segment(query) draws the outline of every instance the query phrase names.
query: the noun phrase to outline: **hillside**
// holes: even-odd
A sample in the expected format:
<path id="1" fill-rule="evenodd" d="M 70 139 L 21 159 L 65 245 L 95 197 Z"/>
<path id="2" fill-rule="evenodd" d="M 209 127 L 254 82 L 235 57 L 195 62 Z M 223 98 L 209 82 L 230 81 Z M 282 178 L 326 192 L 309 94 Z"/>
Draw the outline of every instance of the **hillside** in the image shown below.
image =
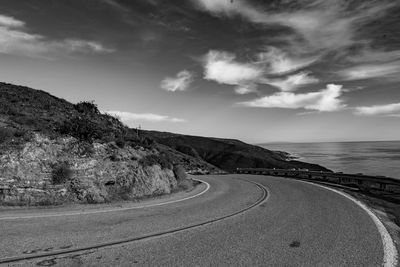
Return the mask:
<path id="1" fill-rule="evenodd" d="M 193 136 L 153 131 L 142 131 L 144 135 L 155 140 L 156 142 L 170 147 L 180 152 L 205 161 L 226 171 L 232 172 L 239 168 L 279 168 L 284 169 L 301 168 L 318 171 L 330 171 L 322 166 L 314 164 L 291 160 L 287 153 L 283 152 L 273 151 L 258 146 L 247 144 L 238 140 L 205 137 Z"/>
<path id="2" fill-rule="evenodd" d="M 178 173 L 182 173 L 182 169 L 195 174 L 232 172 L 239 167 L 290 168 L 306 168 L 312 170 L 327 170 L 321 166 L 290 160 L 285 153 L 272 151 L 236 140 L 192 136 L 152 131 L 137 131 L 126 126 L 116 118 L 100 112 L 93 102 L 82 102 L 73 104 L 42 91 L 0 82 L 0 204 L 42 204 L 62 203 L 66 201 L 95 203 L 110 201 L 114 199 L 128 199 L 157 194 L 168 193 L 184 185 L 189 186 L 185 178 L 179 177 Z"/>
<path id="3" fill-rule="evenodd" d="M 72 202 L 101 203 L 121 199 L 132 199 L 150 195 L 168 193 L 175 190 L 191 188 L 191 181 L 186 179 L 182 168 L 201 168 L 211 172 L 219 171 L 215 166 L 179 153 L 155 143 L 152 139 L 137 136 L 135 132 L 124 125 L 116 118 L 99 112 L 96 105 L 90 102 L 83 102 L 73 104 L 42 91 L 15 85 L 0 83 L 0 204 L 13 205 L 45 205 Z"/>

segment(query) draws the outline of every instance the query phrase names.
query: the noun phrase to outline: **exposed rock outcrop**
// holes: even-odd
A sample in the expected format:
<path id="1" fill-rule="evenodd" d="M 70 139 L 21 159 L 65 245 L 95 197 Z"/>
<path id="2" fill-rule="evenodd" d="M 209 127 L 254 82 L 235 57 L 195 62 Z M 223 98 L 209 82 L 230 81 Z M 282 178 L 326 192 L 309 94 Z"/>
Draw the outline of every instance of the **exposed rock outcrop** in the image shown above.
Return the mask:
<path id="1" fill-rule="evenodd" d="M 32 140 L 25 144 L 22 149 L 11 149 L 0 156 L 0 186 L 1 190 L 0 201 L 4 204 L 30 204 L 34 205 L 73 202 L 101 203 L 117 199 L 131 199 L 151 195 L 169 193 L 178 185 L 172 169 L 164 168 L 157 164 L 149 166 L 138 162 L 150 155 L 159 155 L 157 150 L 135 149 L 131 147 L 118 148 L 113 144 L 102 144 L 98 143 L 88 144 L 84 147 L 81 142 L 72 137 L 67 137 L 52 139 L 36 133 Z M 61 184 L 55 184 L 54 170 L 59 163 L 64 163 L 64 168 L 70 168 L 70 175 Z"/>

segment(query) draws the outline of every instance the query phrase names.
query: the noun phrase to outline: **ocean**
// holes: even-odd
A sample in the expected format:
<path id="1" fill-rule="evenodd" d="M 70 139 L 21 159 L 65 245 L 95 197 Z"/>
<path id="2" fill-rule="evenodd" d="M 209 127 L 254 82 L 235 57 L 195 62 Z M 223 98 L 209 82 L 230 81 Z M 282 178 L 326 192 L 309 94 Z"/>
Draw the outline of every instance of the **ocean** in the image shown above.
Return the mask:
<path id="1" fill-rule="evenodd" d="M 338 142 L 316 143 L 273 143 L 259 145 L 265 148 L 272 150 L 276 150 L 288 152 L 302 161 L 318 164 L 337 172 L 352 173 L 361 173 L 371 175 L 382 175 L 400 179 L 400 141 L 379 141 L 375 142 Z"/>

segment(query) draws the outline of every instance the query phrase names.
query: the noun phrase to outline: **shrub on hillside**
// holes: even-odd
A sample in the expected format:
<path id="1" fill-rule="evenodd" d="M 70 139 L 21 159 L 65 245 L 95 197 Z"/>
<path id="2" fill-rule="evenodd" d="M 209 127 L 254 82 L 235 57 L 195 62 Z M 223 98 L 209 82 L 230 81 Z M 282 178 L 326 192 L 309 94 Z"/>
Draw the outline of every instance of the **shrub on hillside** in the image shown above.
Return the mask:
<path id="1" fill-rule="evenodd" d="M 21 125 L 36 129 L 41 129 L 43 126 L 42 122 L 43 123 L 41 119 L 36 118 L 23 114 L 19 115 L 11 116 L 10 119 L 15 122 Z"/>
<path id="2" fill-rule="evenodd" d="M 153 148 L 155 144 L 155 142 L 152 138 L 148 137 L 141 137 L 135 129 L 125 129 L 127 130 L 123 133 L 123 137 L 127 145 L 129 145 L 133 147 L 137 146 L 141 146 L 145 148 Z"/>
<path id="3" fill-rule="evenodd" d="M 13 132 L 12 130 L 8 128 L 3 127 L 1 128 L 0 129 L 0 144 L 5 142 L 10 138 L 13 136 Z"/>
<path id="4" fill-rule="evenodd" d="M 178 190 L 183 190 L 185 191 L 192 190 L 194 186 L 193 181 L 194 180 L 189 179 L 185 170 L 182 165 L 174 165 L 173 170 L 175 177 L 177 181 L 177 186 Z"/>
<path id="5" fill-rule="evenodd" d="M 85 141 L 91 143 L 95 140 L 93 139 L 101 138 L 104 133 L 97 124 L 88 117 L 84 116 L 82 117 L 75 117 L 69 120 L 65 121 L 59 126 L 58 130 L 60 133 L 70 135 L 82 141 Z"/>
<path id="6" fill-rule="evenodd" d="M 95 154 L 95 148 L 94 150 L 93 144 L 87 142 L 83 142 L 79 145 L 78 150 L 79 155 L 84 156 L 89 156 L 87 157 L 93 156 L 94 152 Z"/>
<path id="7" fill-rule="evenodd" d="M 53 165 L 52 168 L 52 180 L 53 184 L 62 184 L 72 179 L 73 172 L 70 167 L 70 165 L 68 162 L 64 161 L 65 162 L 59 162 Z"/>
<path id="8" fill-rule="evenodd" d="M 125 140 L 122 136 L 118 136 L 115 141 L 116 145 L 120 148 L 124 148 L 125 146 Z"/>
<path id="9" fill-rule="evenodd" d="M 144 138 L 143 138 L 140 140 L 141 144 L 145 147 L 150 148 L 154 146 L 155 142 L 152 138 L 146 137 Z"/>
<path id="10" fill-rule="evenodd" d="M 185 180 L 187 179 L 187 175 L 185 169 L 180 165 L 174 165 L 173 170 L 175 177 L 178 182 L 181 181 Z"/>
<path id="11" fill-rule="evenodd" d="M 156 165 L 159 165 L 158 161 L 158 157 L 155 155 L 147 155 L 143 157 L 139 160 L 139 164 L 143 165 L 144 167 Z"/>
<path id="12" fill-rule="evenodd" d="M 82 101 L 74 105 L 75 109 L 79 112 L 81 113 L 85 113 L 100 114 L 100 112 L 97 106 L 94 102 L 95 101 Z"/>
<path id="13" fill-rule="evenodd" d="M 176 150 L 187 155 L 191 156 L 196 158 L 200 156 L 199 155 L 195 149 L 190 146 L 186 145 L 179 145 L 175 147 Z"/>
<path id="14" fill-rule="evenodd" d="M 111 161 L 116 162 L 120 160 L 120 159 L 116 153 L 114 153 L 110 155 L 109 158 Z"/>
<path id="15" fill-rule="evenodd" d="M 12 116 L 18 115 L 19 113 L 18 109 L 13 106 L 12 104 L 8 103 L 1 103 L 4 104 L 0 106 L 0 109 L 1 113 Z"/>
<path id="16" fill-rule="evenodd" d="M 395 222 L 399 227 L 400 225 L 400 207 L 394 207 L 393 210 L 394 210 L 393 212 L 395 216 Z"/>
<path id="17" fill-rule="evenodd" d="M 15 131 L 14 131 L 13 135 L 18 138 L 23 137 L 27 137 L 25 136 L 29 135 L 28 131 L 24 129 L 19 129 Z"/>
<path id="18" fill-rule="evenodd" d="M 140 164 L 146 167 L 147 166 L 159 165 L 163 169 L 172 169 L 172 162 L 167 156 L 163 155 L 157 155 L 151 154 L 143 157 L 139 160 L 139 164 Z"/>

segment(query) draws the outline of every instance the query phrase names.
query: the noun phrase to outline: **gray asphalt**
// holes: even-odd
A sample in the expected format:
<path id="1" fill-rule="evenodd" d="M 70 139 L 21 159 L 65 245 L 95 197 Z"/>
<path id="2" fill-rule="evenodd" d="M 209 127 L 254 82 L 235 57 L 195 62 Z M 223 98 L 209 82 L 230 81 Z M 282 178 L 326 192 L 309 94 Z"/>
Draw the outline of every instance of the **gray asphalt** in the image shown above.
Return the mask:
<path id="1" fill-rule="evenodd" d="M 1 236 L 0 247 L 1 258 L 88 245 L 106 241 L 149 234 L 213 219 L 233 213 L 250 205 L 257 200 L 262 192 L 253 184 L 234 178 L 239 178 L 260 183 L 268 188 L 269 196 L 265 202 L 243 213 L 225 220 L 175 233 L 110 247 L 76 253 L 9 264 L 9 266 L 194 266 L 382 266 L 383 250 L 380 234 L 371 218 L 353 202 L 336 193 L 317 186 L 289 179 L 274 177 L 246 175 L 231 175 L 227 176 L 200 176 L 211 185 L 211 189 L 199 197 L 163 206 L 109 213 L 0 221 Z"/>

